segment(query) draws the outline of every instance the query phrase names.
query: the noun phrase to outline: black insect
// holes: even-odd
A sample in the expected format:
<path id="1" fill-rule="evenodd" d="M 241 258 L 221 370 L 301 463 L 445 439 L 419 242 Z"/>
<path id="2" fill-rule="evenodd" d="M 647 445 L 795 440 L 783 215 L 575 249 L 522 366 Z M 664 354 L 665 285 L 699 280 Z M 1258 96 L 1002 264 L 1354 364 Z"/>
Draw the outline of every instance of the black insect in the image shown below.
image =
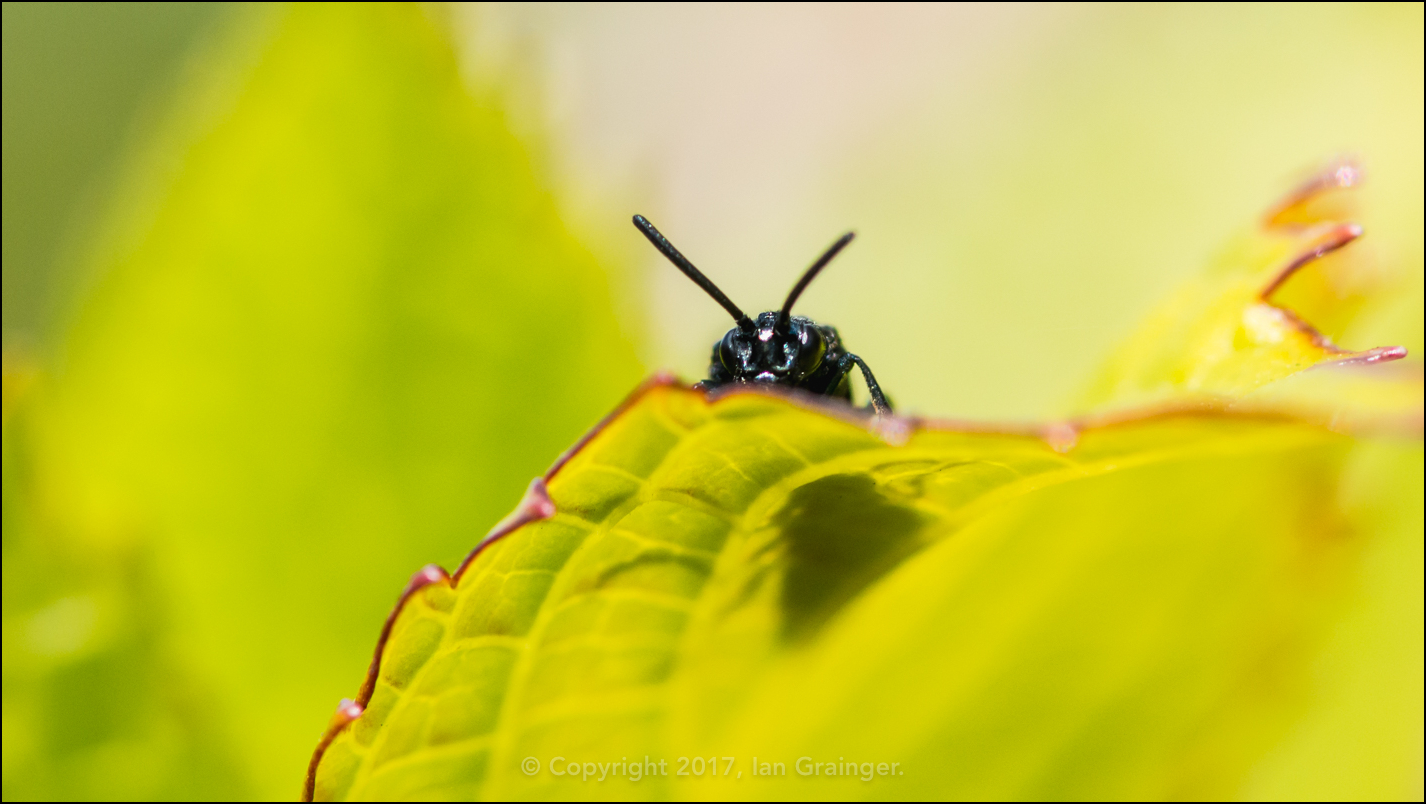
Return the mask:
<path id="1" fill-rule="evenodd" d="M 854 364 L 861 370 L 870 394 L 872 407 L 879 414 L 891 413 L 891 408 L 867 364 L 859 356 L 845 351 L 835 328 L 818 324 L 807 317 L 790 315 L 793 305 L 815 276 L 853 239 L 855 233 L 847 232 L 812 264 L 792 289 L 780 310 L 761 313 L 755 322 L 745 314 L 666 239 L 644 216 L 634 215 L 633 222 L 670 261 L 714 299 L 738 322 L 714 347 L 708 377 L 699 386 L 711 389 L 731 383 L 765 383 L 798 388 L 851 401 L 849 373 Z"/>

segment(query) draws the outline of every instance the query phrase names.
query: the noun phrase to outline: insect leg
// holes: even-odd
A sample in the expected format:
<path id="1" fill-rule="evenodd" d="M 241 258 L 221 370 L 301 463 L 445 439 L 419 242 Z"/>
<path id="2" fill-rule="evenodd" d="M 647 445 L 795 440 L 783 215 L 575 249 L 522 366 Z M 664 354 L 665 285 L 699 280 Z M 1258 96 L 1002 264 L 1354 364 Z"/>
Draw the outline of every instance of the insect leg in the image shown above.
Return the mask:
<path id="1" fill-rule="evenodd" d="M 873 409 L 877 415 L 889 415 L 892 410 L 873 374 L 865 362 L 858 355 L 847 353 L 840 359 L 840 371 L 844 373 L 850 370 L 850 364 L 854 363 L 861 371 L 865 380 L 871 399 Z"/>

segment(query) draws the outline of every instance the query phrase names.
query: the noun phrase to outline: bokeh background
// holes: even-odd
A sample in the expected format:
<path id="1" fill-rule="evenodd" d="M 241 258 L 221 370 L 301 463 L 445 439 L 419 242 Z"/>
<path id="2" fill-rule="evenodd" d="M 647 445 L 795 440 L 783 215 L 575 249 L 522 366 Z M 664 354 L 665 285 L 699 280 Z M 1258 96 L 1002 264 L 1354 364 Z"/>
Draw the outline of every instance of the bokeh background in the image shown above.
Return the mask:
<path id="1" fill-rule="evenodd" d="M 643 212 L 745 308 L 775 307 L 800 270 L 847 227 L 861 237 L 805 295 L 799 311 L 837 325 L 905 410 L 954 418 L 1039 419 L 1067 413 L 1093 368 L 1149 307 L 1306 173 L 1335 155 L 1354 154 L 1367 170 L 1361 248 L 1375 271 L 1361 316 L 1328 323 L 1329 334 L 1351 348 L 1405 343 L 1418 365 L 1422 347 L 1423 23 L 1421 6 L 1049 7 L 289 6 L 6 3 L 3 8 L 4 646 L 4 798 L 291 798 L 336 699 L 356 691 L 381 621 L 409 573 L 432 560 L 451 568 L 557 454 L 655 367 L 698 379 L 726 316 L 642 241 L 628 217 Z M 1421 783 L 1384 779 L 1382 796 Z M 1421 755 L 1419 729 L 1396 742 Z"/>

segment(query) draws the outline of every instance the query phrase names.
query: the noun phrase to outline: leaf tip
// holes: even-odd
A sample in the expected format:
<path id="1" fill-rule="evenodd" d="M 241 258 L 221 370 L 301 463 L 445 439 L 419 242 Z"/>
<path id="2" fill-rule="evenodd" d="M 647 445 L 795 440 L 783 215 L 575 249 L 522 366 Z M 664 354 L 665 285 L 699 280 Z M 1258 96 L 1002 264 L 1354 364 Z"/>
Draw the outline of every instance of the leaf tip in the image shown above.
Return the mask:
<path id="1" fill-rule="evenodd" d="M 1338 158 L 1288 193 L 1270 210 L 1263 220 L 1264 226 L 1269 229 L 1297 227 L 1318 223 L 1336 216 L 1341 210 L 1326 209 L 1319 203 L 1330 191 L 1355 187 L 1363 181 L 1363 172 L 1359 164 L 1352 158 Z"/>
<path id="2" fill-rule="evenodd" d="M 429 564 L 413 574 L 402 594 L 403 598 L 413 593 L 422 587 L 432 583 L 446 580 L 450 577 L 443 568 L 435 564 Z"/>
<path id="3" fill-rule="evenodd" d="M 1350 354 L 1342 359 L 1318 364 L 1309 368 L 1317 368 L 1329 366 L 1343 366 L 1366 365 L 1389 362 L 1401 359 L 1407 356 L 1408 351 L 1404 345 L 1378 347 Z"/>
<path id="4" fill-rule="evenodd" d="M 1069 452 L 1078 443 L 1079 430 L 1076 426 L 1068 422 L 1057 422 L 1045 426 L 1040 435 L 1041 439 L 1047 443 L 1055 452 L 1062 454 Z"/>
<path id="5" fill-rule="evenodd" d="M 486 547 L 527 524 L 551 518 L 557 513 L 556 507 L 549 495 L 545 477 L 536 477 L 530 482 L 524 495 L 513 511 L 493 527 L 488 533 L 465 558 L 453 577 L 453 585 L 458 583 L 465 570 Z"/>
<path id="6" fill-rule="evenodd" d="M 317 769 L 329 745 L 343 729 L 363 714 L 364 707 L 352 699 L 342 697 L 310 761 L 306 776 L 301 800 L 307 803 L 314 800 Z"/>
<path id="7" fill-rule="evenodd" d="M 337 729 L 355 720 L 364 712 L 364 707 L 352 699 L 348 698 L 342 698 L 329 724 L 329 728 Z"/>

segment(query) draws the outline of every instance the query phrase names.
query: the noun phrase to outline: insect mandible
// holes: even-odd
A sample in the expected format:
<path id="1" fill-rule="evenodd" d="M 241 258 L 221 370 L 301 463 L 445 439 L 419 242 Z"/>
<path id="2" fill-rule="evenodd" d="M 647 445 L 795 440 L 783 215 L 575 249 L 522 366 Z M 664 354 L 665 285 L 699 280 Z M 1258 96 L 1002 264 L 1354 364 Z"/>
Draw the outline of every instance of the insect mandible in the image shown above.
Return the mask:
<path id="1" fill-rule="evenodd" d="M 891 407 L 864 359 L 846 351 L 835 328 L 818 324 L 807 317 L 790 315 L 794 303 L 819 272 L 855 237 L 853 232 L 846 233 L 822 254 L 806 271 L 791 290 L 780 310 L 763 312 L 753 321 L 669 242 L 645 217 L 635 214 L 633 223 L 665 257 L 715 300 L 738 322 L 714 345 L 708 378 L 698 385 L 709 390 L 733 383 L 759 383 L 798 388 L 817 394 L 851 401 L 849 373 L 853 365 L 860 369 L 868 389 L 873 410 L 879 415 L 890 414 Z"/>

